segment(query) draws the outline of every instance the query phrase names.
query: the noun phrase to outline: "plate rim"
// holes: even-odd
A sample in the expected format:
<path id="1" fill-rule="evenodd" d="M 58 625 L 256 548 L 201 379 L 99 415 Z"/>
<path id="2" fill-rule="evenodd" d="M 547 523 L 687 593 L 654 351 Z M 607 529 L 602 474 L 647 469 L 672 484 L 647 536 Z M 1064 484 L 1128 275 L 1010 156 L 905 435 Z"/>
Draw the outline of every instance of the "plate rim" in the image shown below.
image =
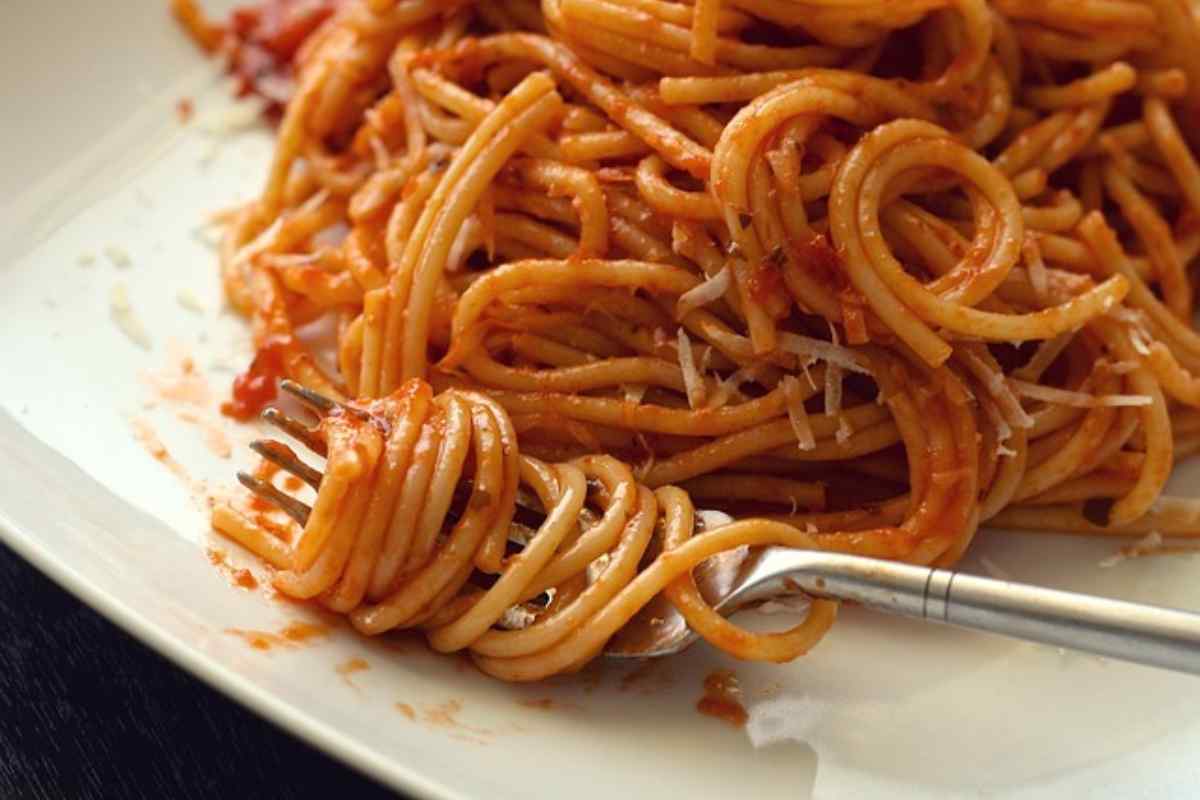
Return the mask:
<path id="1" fill-rule="evenodd" d="M 75 569 L 49 545 L 11 518 L 5 508 L 0 505 L 0 539 L 28 564 L 125 633 L 221 695 L 294 737 L 346 766 L 365 774 L 390 789 L 406 793 L 422 800 L 465 800 L 465 796 L 441 781 L 375 751 L 334 727 L 255 683 L 134 609 L 118 597 Z"/>

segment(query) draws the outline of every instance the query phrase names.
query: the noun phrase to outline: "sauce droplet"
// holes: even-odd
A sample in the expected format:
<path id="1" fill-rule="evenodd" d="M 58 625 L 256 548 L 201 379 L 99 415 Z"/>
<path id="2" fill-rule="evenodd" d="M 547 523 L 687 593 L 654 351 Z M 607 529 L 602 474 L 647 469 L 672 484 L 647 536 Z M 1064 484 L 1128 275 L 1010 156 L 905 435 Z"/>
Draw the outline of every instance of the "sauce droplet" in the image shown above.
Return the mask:
<path id="1" fill-rule="evenodd" d="M 736 727 L 743 727 L 748 719 L 748 714 L 740 702 L 741 690 L 736 677 L 731 670 L 716 670 L 708 675 L 704 682 L 704 695 L 697 703 L 696 707 L 699 712 L 716 718 Z"/>
<path id="2" fill-rule="evenodd" d="M 234 379 L 231 400 L 221 404 L 221 412 L 227 416 L 243 421 L 253 418 L 259 414 L 265 406 L 276 398 L 278 380 L 285 376 L 284 361 L 286 342 L 279 340 L 272 340 L 259 349 L 249 368 Z"/>

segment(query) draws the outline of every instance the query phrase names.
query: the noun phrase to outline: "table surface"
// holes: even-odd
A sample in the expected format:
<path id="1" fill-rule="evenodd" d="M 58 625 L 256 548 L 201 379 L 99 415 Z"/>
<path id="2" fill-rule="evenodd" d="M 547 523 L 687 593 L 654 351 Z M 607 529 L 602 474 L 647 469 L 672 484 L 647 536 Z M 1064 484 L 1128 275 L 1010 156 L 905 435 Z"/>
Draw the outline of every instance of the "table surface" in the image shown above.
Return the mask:
<path id="1" fill-rule="evenodd" d="M 0 798 L 61 799 L 86 798 L 327 798 L 331 787 L 345 797 L 368 800 L 397 796 L 278 729 L 219 694 L 148 649 L 56 585 L 0 543 L 0 729 Z"/>

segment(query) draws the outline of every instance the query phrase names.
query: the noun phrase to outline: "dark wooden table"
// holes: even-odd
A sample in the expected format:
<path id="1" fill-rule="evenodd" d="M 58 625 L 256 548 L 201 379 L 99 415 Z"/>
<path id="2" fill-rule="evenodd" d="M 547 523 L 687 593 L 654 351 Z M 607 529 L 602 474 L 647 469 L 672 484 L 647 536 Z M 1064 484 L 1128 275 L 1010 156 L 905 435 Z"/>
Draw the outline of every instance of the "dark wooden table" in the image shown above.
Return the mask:
<path id="1" fill-rule="evenodd" d="M 286 734 L 196 680 L 139 643 L 54 584 L 4 545 L 0 545 L 0 799 L 69 800 L 76 798 L 172 798 L 328 798 L 331 788 L 341 797 L 358 799 L 397 798 L 394 794 Z"/>

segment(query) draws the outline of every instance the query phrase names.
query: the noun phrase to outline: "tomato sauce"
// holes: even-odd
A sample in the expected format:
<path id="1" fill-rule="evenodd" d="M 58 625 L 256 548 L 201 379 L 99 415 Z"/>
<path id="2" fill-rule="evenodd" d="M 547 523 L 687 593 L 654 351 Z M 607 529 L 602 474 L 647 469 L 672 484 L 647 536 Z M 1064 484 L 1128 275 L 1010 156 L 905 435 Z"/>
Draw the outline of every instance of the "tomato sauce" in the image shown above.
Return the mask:
<path id="1" fill-rule="evenodd" d="M 273 341 L 259 349 L 249 368 L 234 379 L 231 400 L 221 404 L 221 413 L 244 422 L 258 415 L 264 407 L 275 399 L 279 380 L 285 376 L 285 342 Z"/>
<path id="2" fill-rule="evenodd" d="M 704 695 L 697 703 L 696 707 L 699 712 L 719 719 L 737 727 L 743 727 L 749 717 L 739 698 L 741 691 L 734 673 L 730 670 L 717 670 L 708 675 L 704 682 Z"/>
<path id="3" fill-rule="evenodd" d="M 237 7 L 231 14 L 227 28 L 228 35 L 233 41 L 229 69 L 239 80 L 240 95 L 256 94 L 270 101 L 272 111 L 278 111 L 289 99 L 294 87 L 294 61 L 303 41 L 337 10 L 346 0 L 265 0 L 257 4 Z"/>

